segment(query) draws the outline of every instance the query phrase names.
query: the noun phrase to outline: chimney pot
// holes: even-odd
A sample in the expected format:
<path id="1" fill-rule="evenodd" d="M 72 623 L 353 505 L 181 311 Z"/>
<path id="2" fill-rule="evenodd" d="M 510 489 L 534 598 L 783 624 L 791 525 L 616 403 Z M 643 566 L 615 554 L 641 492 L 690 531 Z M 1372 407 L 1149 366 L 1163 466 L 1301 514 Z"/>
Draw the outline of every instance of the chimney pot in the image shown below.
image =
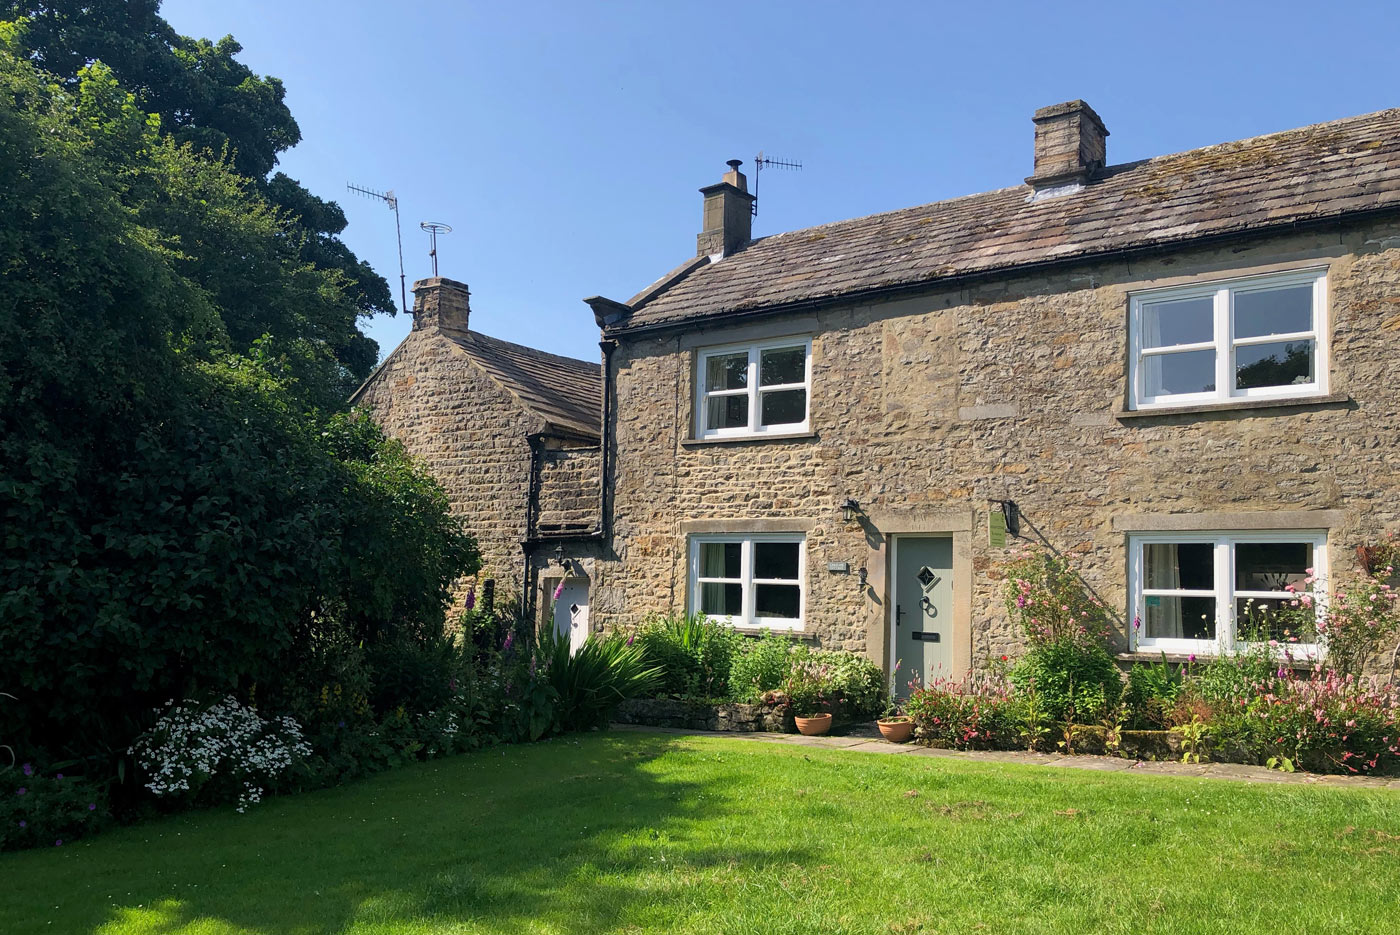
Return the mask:
<path id="1" fill-rule="evenodd" d="M 727 161 L 729 168 L 720 182 L 700 189 L 704 197 L 702 231 L 697 238 L 697 256 L 728 255 L 740 249 L 751 239 L 754 196 L 747 191 L 746 177 L 739 170 L 742 160 L 732 159 Z"/>
<path id="2" fill-rule="evenodd" d="M 467 284 L 443 277 L 431 277 L 414 282 L 413 289 L 415 300 L 413 310 L 413 330 L 451 330 L 463 332 L 468 331 L 469 315 L 469 290 Z"/>
<path id="3" fill-rule="evenodd" d="M 1096 112 L 1081 99 L 1038 109 L 1034 115 L 1034 173 L 1024 180 L 1039 192 L 1049 188 L 1084 184 L 1106 164 L 1106 138 L 1109 132 Z"/>

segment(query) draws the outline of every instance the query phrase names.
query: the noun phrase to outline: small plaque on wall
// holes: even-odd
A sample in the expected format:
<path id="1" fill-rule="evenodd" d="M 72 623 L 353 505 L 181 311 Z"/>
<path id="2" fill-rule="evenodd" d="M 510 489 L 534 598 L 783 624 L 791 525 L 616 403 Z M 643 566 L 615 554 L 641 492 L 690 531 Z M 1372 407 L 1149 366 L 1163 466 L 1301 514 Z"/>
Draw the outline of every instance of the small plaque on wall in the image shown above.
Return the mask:
<path id="1" fill-rule="evenodd" d="M 831 562 L 827 564 L 827 569 L 829 573 L 838 574 L 849 574 L 850 570 L 850 566 L 848 562 Z"/>
<path id="2" fill-rule="evenodd" d="M 1005 514 L 999 509 L 990 511 L 989 518 L 990 546 L 994 548 L 1002 548 L 1006 547 L 1007 531 Z"/>

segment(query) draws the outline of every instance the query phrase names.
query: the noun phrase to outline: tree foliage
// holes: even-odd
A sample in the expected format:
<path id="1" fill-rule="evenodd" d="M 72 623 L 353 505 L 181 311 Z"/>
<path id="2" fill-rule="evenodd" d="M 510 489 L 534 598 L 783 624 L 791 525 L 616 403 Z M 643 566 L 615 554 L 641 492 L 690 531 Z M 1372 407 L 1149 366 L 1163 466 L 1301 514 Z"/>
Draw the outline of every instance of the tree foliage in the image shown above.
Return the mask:
<path id="1" fill-rule="evenodd" d="M 318 642 L 440 635 L 448 585 L 479 565 L 474 543 L 451 516 L 441 488 L 363 414 L 330 415 L 354 379 L 339 356 L 335 326 L 345 307 L 343 275 L 305 262 L 280 214 L 225 162 L 171 136 L 102 62 L 82 66 L 75 81 L 58 80 L 27 61 L 18 26 L 0 24 L 0 323 L 0 655 L 7 663 L 0 687 L 19 699 L 0 708 L 0 738 L 70 756 L 116 757 L 157 703 L 200 694 L 280 690 Z"/>
<path id="2" fill-rule="evenodd" d="M 273 173 L 279 154 L 300 142 L 301 132 L 286 103 L 281 80 L 257 75 L 235 58 L 243 49 L 231 35 L 215 41 L 181 36 L 159 15 L 159 0 L 0 0 L 0 18 L 24 21 L 17 39 L 21 52 L 71 90 L 81 85 L 83 69 L 96 60 L 104 64 L 122 87 L 133 94 L 140 108 L 159 115 L 161 132 L 199 153 L 227 161 L 237 174 L 251 181 L 251 189 L 271 206 L 301 262 L 317 273 L 337 273 L 338 288 L 302 314 L 317 325 L 317 336 L 354 381 L 364 380 L 377 361 L 378 345 L 358 330 L 357 319 L 379 313 L 396 313 L 388 284 L 339 239 L 348 222 L 337 204 L 320 199 L 283 173 Z M 281 327 L 263 329 L 275 335 L 299 325 L 294 312 L 266 302 L 249 290 L 244 300 L 263 303 L 265 317 L 290 316 Z M 236 348 L 245 349 L 263 333 L 245 310 L 242 322 L 253 327 L 230 329 Z M 224 281 L 229 289 L 256 288 L 257 276 L 233 276 Z"/>

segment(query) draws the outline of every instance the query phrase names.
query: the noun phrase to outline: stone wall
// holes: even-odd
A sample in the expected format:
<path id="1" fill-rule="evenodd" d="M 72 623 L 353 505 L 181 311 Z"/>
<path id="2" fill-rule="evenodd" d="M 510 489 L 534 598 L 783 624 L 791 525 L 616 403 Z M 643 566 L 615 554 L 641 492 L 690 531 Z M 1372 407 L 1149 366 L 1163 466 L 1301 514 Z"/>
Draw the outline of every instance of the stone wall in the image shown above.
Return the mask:
<path id="1" fill-rule="evenodd" d="M 795 725 L 786 705 L 725 703 L 710 705 L 676 699 L 632 699 L 622 703 L 613 719 L 618 723 L 695 730 L 746 732 L 768 731 L 773 732 L 794 731 Z"/>
<path id="2" fill-rule="evenodd" d="M 522 557 L 520 544 L 525 536 L 530 454 L 527 438 L 533 420 L 510 394 L 484 374 L 465 352 L 439 330 L 413 330 L 365 387 L 356 402 L 369 408 L 388 434 L 401 440 L 414 456 L 422 459 L 444 488 L 456 513 L 463 515 L 481 550 L 483 562 L 480 578 L 495 578 L 498 600 L 507 601 L 519 597 Z M 458 603 L 466 587 L 458 587 Z"/>
<path id="3" fill-rule="evenodd" d="M 1395 341 L 1400 329 L 1400 225 L 1394 223 L 1188 251 L 1152 260 L 1106 262 L 961 288 L 935 290 L 920 298 L 826 309 L 758 324 L 622 340 L 616 355 L 615 559 L 598 563 L 594 579 L 612 595 L 608 626 L 635 624 L 646 612 L 682 609 L 686 603 L 686 535 L 699 522 L 784 523 L 807 532 L 807 632 L 829 647 L 868 652 L 886 666 L 884 577 L 889 531 L 909 532 L 921 521 L 963 523 L 968 579 L 954 583 L 969 597 L 967 662 L 1021 649 L 1000 598 L 997 567 L 1025 543 L 994 549 L 987 544 L 990 501 L 1008 499 L 1020 505 L 1027 540 L 1080 557 L 1088 584 L 1122 616 L 1126 610 L 1126 535 L 1114 522 L 1126 514 L 1338 510 L 1343 518 L 1331 531 L 1333 577 L 1350 570 L 1351 546 L 1400 521 L 1396 498 L 1400 482 L 1400 380 L 1396 380 Z M 1332 401 L 1195 414 L 1119 417 L 1126 398 L 1128 291 L 1320 264 L 1329 269 Z M 689 445 L 693 346 L 785 334 L 813 334 L 812 437 Z M 868 567 L 871 587 L 862 593 L 852 576 L 828 573 L 829 561 Z M 865 516 L 845 524 L 838 505 L 849 496 L 860 502 Z"/>
<path id="4" fill-rule="evenodd" d="M 540 451 L 539 457 L 537 532 L 546 532 L 562 528 L 595 528 L 598 524 L 601 465 L 601 451 L 595 446 L 582 448 L 551 448 Z"/>

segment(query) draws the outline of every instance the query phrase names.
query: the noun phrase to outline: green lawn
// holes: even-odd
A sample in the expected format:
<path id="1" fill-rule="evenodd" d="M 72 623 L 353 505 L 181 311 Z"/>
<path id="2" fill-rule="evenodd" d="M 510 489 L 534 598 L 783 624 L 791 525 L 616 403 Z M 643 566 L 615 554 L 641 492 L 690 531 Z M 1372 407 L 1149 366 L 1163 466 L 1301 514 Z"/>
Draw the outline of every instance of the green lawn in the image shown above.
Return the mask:
<path id="1" fill-rule="evenodd" d="M 615 732 L 482 752 L 396 771 L 344 788 L 266 802 L 249 813 L 207 812 L 119 830 L 64 848 L 0 856 L 0 933 L 342 933 L 595 932 L 795 933 L 1110 932 L 1395 932 L 1400 918 L 1400 794 L 1385 791 L 1272 785 L 962 762 L 936 758 L 832 752 L 741 741 Z"/>

